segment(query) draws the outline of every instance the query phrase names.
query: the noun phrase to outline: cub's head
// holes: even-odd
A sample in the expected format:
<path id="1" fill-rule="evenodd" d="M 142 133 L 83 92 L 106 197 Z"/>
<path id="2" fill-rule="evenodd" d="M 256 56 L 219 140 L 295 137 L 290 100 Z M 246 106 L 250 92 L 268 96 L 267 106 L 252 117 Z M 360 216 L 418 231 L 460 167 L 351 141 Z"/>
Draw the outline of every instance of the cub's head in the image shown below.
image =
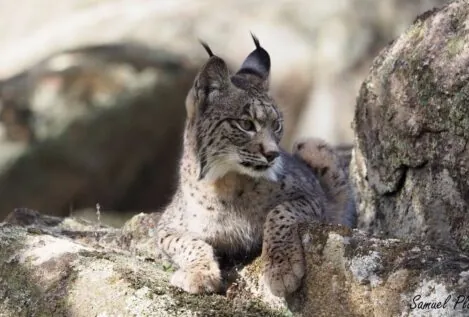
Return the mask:
<path id="1" fill-rule="evenodd" d="M 255 177 L 264 177 L 275 181 L 282 165 L 280 154 L 279 143 L 283 133 L 283 121 L 281 113 L 270 96 L 268 90 L 268 85 L 270 69 L 270 58 L 268 52 L 261 47 L 257 38 L 253 34 L 253 39 L 256 46 L 255 50 L 249 54 L 239 70 L 231 75 L 223 59 L 213 54 L 207 44 L 202 43 L 209 55 L 209 59 L 200 70 L 186 99 L 187 120 L 186 135 L 190 140 L 198 161 L 199 167 L 198 175 L 199 179 L 215 180 L 230 172 L 236 172 Z"/>

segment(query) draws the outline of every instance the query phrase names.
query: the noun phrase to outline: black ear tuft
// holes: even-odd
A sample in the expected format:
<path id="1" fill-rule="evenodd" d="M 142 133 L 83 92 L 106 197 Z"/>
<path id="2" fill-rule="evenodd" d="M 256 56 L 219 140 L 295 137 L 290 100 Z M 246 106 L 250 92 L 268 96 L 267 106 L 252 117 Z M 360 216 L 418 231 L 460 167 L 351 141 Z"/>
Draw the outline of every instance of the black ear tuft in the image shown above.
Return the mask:
<path id="1" fill-rule="evenodd" d="M 268 79 L 270 72 L 271 63 L 269 53 L 263 48 L 262 48 L 258 39 L 252 32 L 251 34 L 252 38 L 256 47 L 256 49 L 248 55 L 237 74 L 247 74 L 254 75 L 258 77 L 264 81 Z"/>
<path id="2" fill-rule="evenodd" d="M 211 57 L 214 56 L 214 55 L 211 49 L 210 48 L 207 43 L 201 40 L 199 40 L 200 43 L 204 48 L 208 54 L 210 58 Z"/>
<path id="3" fill-rule="evenodd" d="M 260 43 L 257 37 L 251 32 L 250 33 L 252 38 L 254 42 L 257 49 L 261 48 Z"/>

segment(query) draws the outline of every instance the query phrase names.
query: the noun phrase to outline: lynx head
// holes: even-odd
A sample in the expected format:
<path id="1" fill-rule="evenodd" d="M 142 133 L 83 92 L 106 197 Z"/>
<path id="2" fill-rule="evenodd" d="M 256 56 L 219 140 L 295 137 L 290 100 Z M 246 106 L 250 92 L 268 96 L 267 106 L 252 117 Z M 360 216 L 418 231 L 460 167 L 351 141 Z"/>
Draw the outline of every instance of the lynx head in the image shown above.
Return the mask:
<path id="1" fill-rule="evenodd" d="M 200 70 L 186 99 L 187 120 L 186 135 L 190 140 L 198 162 L 198 178 L 212 180 L 219 178 L 229 172 L 236 172 L 248 175 L 252 177 L 264 177 L 275 181 L 281 168 L 281 161 L 279 144 L 283 131 L 283 121 L 281 113 L 270 96 L 268 90 L 268 85 L 270 69 L 270 58 L 268 52 L 261 47 L 257 38 L 252 34 L 256 49 L 248 55 L 241 67 L 235 74 L 230 74 L 227 66 L 223 59 L 213 54 L 207 44 L 202 43 L 209 55 L 209 59 Z"/>

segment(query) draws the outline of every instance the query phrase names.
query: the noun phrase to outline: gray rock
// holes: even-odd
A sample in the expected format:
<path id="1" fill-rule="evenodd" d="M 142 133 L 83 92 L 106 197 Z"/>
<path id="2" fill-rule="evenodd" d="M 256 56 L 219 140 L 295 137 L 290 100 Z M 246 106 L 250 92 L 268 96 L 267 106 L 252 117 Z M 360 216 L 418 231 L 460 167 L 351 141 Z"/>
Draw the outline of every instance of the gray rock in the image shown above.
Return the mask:
<path id="1" fill-rule="evenodd" d="M 469 252 L 469 150 L 467 146 L 469 121 L 469 75 L 468 71 L 469 57 L 467 23 L 469 8 L 468 1 L 455 1 L 440 10 L 430 11 L 419 17 L 414 24 L 376 58 L 369 74 L 362 86 L 358 98 L 354 122 L 356 135 L 352 172 L 359 198 L 359 228 L 368 232 L 403 238 L 417 238 L 454 247 Z"/>

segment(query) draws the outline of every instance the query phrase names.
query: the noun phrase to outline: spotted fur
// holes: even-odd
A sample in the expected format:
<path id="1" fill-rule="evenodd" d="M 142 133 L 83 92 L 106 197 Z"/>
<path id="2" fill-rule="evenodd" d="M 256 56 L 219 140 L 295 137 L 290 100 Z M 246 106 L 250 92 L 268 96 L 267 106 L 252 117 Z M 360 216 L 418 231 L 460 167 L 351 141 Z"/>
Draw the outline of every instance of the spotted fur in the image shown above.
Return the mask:
<path id="1" fill-rule="evenodd" d="M 256 48 L 246 59 L 237 73 L 231 75 L 224 61 L 208 48 L 209 59 L 200 70 L 186 99 L 187 118 L 184 136 L 184 144 L 177 192 L 161 217 L 157 230 L 159 246 L 179 268 L 170 279 L 172 284 L 192 293 L 219 292 L 223 286 L 219 259 L 250 258 L 262 253 L 264 281 L 275 296 L 285 296 L 298 288 L 305 273 L 304 255 L 297 229 L 300 223 L 324 219 L 326 212 L 326 195 L 315 175 L 303 160 L 284 151 L 279 145 L 283 132 L 282 114 L 269 94 L 268 87 L 270 64 L 269 55 L 254 37 Z"/>

